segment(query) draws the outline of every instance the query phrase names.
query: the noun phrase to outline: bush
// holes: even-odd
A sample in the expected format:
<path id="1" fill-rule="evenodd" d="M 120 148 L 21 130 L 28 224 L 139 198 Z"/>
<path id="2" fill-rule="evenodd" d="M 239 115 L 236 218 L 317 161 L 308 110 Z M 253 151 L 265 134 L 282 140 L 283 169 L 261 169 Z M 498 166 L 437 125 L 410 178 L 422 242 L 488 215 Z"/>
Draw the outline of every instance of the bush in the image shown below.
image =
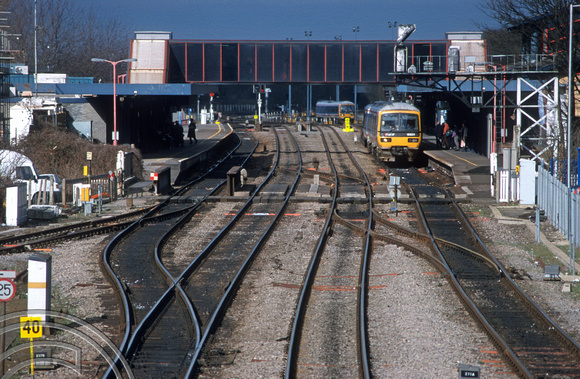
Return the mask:
<path id="1" fill-rule="evenodd" d="M 60 178 L 73 179 L 82 178 L 84 166 L 89 166 L 87 159 L 87 152 L 92 152 L 92 160 L 90 164 L 91 175 L 95 176 L 107 173 L 116 169 L 117 152 L 121 150 L 135 153 L 136 160 L 133 164 L 135 176 L 142 181 L 142 156 L 139 150 L 125 145 L 117 146 L 98 144 L 93 144 L 86 139 L 81 137 L 76 133 L 67 131 L 61 128 L 50 125 L 45 125 L 38 129 L 33 131 L 15 146 L 5 146 L 1 148 L 19 152 L 31 159 L 40 174 L 57 174 Z M 3 205 L 0 213 L 1 221 L 4 223 L 6 186 L 11 184 L 9 180 L 0 177 L 0 199 Z"/>
<path id="2" fill-rule="evenodd" d="M 83 177 L 83 167 L 89 165 L 86 152 L 92 152 L 92 159 L 90 166 L 92 175 L 106 174 L 110 171 L 115 171 L 116 165 L 117 153 L 120 149 L 126 152 L 133 151 L 140 161 L 135 166 L 137 171 L 136 176 L 141 177 L 141 152 L 128 146 L 117 146 L 97 144 L 93 144 L 88 140 L 80 138 L 78 134 L 50 126 L 46 126 L 39 130 L 32 132 L 20 142 L 16 149 L 10 148 L 20 152 L 30 158 L 35 165 L 40 174 L 47 173 L 57 174 L 61 178 L 73 179 Z"/>

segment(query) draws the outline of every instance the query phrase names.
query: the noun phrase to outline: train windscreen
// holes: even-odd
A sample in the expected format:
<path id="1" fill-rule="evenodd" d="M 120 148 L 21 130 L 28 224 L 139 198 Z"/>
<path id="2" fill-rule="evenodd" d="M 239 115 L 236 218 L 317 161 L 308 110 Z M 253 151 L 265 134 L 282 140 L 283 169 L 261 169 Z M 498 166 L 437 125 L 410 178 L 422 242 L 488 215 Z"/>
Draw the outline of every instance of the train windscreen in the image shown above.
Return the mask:
<path id="1" fill-rule="evenodd" d="M 354 114 L 355 111 L 354 106 L 355 105 L 342 105 L 341 108 L 341 114 Z"/>
<path id="2" fill-rule="evenodd" d="M 419 132 L 419 122 L 418 115 L 414 114 L 406 113 L 383 113 L 381 119 L 380 128 L 380 132 Z"/>

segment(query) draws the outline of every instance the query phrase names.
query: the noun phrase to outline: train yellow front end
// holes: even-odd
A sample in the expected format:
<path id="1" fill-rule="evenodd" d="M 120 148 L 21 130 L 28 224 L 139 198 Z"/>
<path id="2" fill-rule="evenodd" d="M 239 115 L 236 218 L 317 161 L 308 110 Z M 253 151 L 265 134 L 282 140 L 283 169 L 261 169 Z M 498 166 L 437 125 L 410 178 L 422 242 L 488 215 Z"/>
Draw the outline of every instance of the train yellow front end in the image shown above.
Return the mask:
<path id="1" fill-rule="evenodd" d="M 388 162 L 393 162 L 397 160 L 405 160 L 412 162 L 416 160 L 420 152 L 422 139 L 421 119 L 420 110 L 411 104 L 400 102 L 377 102 L 369 105 L 365 108 L 362 135 L 362 140 L 365 145 L 378 159 Z"/>

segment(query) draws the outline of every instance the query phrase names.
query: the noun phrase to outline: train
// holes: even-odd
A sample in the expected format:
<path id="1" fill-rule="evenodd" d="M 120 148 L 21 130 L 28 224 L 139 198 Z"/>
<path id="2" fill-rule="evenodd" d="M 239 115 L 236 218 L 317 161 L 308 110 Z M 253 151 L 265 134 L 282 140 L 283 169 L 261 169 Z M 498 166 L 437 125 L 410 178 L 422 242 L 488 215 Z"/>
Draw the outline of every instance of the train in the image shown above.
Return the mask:
<path id="1" fill-rule="evenodd" d="M 343 123 L 345 118 L 349 118 L 354 122 L 355 114 L 355 106 L 353 102 L 345 101 L 335 101 L 326 100 L 322 101 L 317 101 L 315 110 L 316 118 L 320 121 L 323 119 L 333 119 L 334 122 Z"/>
<path id="2" fill-rule="evenodd" d="M 414 162 L 420 154 L 422 139 L 421 111 L 415 106 L 405 102 L 376 102 L 365 106 L 364 111 L 363 124 L 361 134 L 361 140 L 364 146 L 380 160 L 387 162 L 393 162 L 397 160 L 406 160 L 409 162 Z"/>

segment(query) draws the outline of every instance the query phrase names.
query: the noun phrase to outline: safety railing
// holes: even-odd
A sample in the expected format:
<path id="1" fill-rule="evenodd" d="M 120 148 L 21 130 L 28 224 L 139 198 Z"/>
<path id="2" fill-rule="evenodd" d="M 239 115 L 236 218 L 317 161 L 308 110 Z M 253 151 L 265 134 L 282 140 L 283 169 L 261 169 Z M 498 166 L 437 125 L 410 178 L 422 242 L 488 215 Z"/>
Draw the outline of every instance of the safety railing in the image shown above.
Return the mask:
<path id="1" fill-rule="evenodd" d="M 575 246 L 580 246 L 580 225 L 579 221 L 580 213 L 580 191 L 573 188 L 571 192 L 568 187 L 554 176 L 551 175 L 549 171 L 539 166 L 537 181 L 537 206 L 544 211 L 548 221 L 566 237 L 571 237 Z"/>
<path id="2" fill-rule="evenodd" d="M 484 56 L 455 54 L 423 56 L 421 55 L 409 55 L 406 62 L 407 72 L 412 73 L 450 72 L 471 74 L 472 73 L 517 72 L 537 72 L 554 71 L 555 67 L 554 62 L 555 56 L 548 54 L 499 55 L 488 55 Z"/>

